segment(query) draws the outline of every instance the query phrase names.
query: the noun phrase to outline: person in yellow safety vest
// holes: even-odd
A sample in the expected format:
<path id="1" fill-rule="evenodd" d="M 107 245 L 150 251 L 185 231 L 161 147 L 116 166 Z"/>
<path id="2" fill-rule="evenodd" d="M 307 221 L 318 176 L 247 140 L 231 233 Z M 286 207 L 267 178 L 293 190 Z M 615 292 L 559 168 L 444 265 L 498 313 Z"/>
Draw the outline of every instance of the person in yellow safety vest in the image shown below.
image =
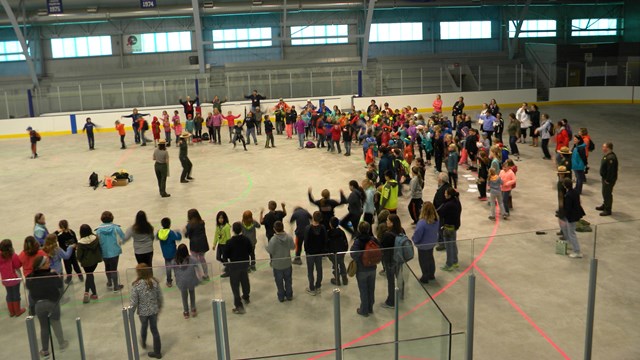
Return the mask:
<path id="1" fill-rule="evenodd" d="M 393 172 L 388 169 L 385 173 L 385 177 L 386 183 L 381 187 L 380 208 L 388 210 L 391 214 L 395 214 L 397 212 L 398 196 L 398 185 L 397 181 L 393 177 Z"/>

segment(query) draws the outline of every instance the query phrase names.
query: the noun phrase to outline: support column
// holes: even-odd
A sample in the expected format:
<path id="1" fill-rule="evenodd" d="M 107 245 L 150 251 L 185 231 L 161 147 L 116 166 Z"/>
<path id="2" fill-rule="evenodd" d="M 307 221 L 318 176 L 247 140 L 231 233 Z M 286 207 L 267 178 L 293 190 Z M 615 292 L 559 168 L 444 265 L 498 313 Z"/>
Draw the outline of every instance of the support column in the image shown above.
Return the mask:
<path id="1" fill-rule="evenodd" d="M 369 41 L 370 31 L 375 4 L 376 0 L 369 0 L 368 8 L 366 14 L 365 29 L 363 38 L 362 43 L 362 52 L 361 57 L 363 70 L 365 70 L 367 65 L 369 48 Z"/>
<path id="2" fill-rule="evenodd" d="M 196 39 L 196 48 L 198 56 L 198 61 L 199 71 L 200 75 L 205 73 L 205 58 L 202 31 L 202 25 L 201 21 L 199 4 L 198 0 L 192 0 L 193 16 L 194 20 L 194 24 Z"/>

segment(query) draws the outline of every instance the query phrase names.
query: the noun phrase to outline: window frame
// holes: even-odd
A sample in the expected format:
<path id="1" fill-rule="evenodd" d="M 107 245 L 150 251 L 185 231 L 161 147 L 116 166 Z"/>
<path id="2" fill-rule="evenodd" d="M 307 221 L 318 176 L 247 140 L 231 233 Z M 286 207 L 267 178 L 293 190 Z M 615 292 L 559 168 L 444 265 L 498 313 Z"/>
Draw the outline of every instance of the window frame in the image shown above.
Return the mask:
<path id="1" fill-rule="evenodd" d="M 254 27 L 252 28 L 236 28 L 216 29 L 212 30 L 212 46 L 213 50 L 228 50 L 254 48 L 262 48 L 273 47 L 273 27 Z M 258 35 L 258 39 L 254 37 Z"/>
<path id="2" fill-rule="evenodd" d="M 26 61 L 26 58 L 23 53 L 21 43 L 17 40 L 11 40 L 9 41 L 0 41 L 0 62 L 11 62 Z M 7 45 L 15 46 L 17 50 L 15 51 L 11 50 L 7 50 Z M 30 49 L 28 49 L 28 50 L 30 54 Z"/>
<path id="3" fill-rule="evenodd" d="M 369 43 L 397 42 L 418 41 L 424 41 L 424 31 L 423 33 L 424 26 L 422 22 L 396 22 L 392 23 L 372 23 L 369 38 Z M 413 38 L 402 38 L 407 29 L 401 29 L 408 26 L 411 26 L 411 35 L 419 34 L 419 38 L 411 37 Z M 400 34 L 400 38 L 392 38 L 395 34 Z M 384 40 L 379 36 L 383 33 Z"/>
<path id="4" fill-rule="evenodd" d="M 113 56 L 113 49 L 111 35 L 96 35 L 94 36 L 75 37 L 65 38 L 54 38 L 50 39 L 52 55 L 52 59 L 60 59 L 79 58 L 105 56 Z M 78 42 L 85 42 L 82 46 L 86 45 L 86 47 L 81 47 L 82 54 L 78 55 Z M 96 44 L 94 43 L 90 43 L 90 41 L 96 41 L 100 50 L 99 54 L 95 54 Z M 105 50 L 105 46 L 108 50 L 108 54 Z M 106 47 L 107 43 L 110 46 Z M 93 49 L 94 54 L 91 53 Z"/>
<path id="5" fill-rule="evenodd" d="M 577 19 L 571 19 L 571 31 L 570 36 L 573 37 L 602 36 L 619 36 L 620 23 L 621 19 L 615 18 L 579 18 Z M 606 24 L 606 27 L 603 26 L 591 27 L 597 24 Z M 613 22 L 614 27 L 610 27 L 612 22 Z M 584 24 L 580 24 L 580 22 L 587 22 Z M 585 26 L 584 28 L 580 26 Z M 574 23 L 578 22 L 578 24 Z"/>
<path id="6" fill-rule="evenodd" d="M 492 20 L 467 20 L 465 21 L 439 21 L 439 28 L 440 32 L 439 36 L 439 40 L 481 40 L 492 39 Z M 446 29 L 442 29 L 444 24 L 458 24 L 459 28 L 454 31 L 454 28 L 450 26 Z M 479 36 L 472 35 L 479 33 L 473 29 L 473 24 L 478 24 L 480 28 Z M 485 37 L 485 29 L 481 29 L 485 26 L 488 26 L 488 33 Z M 462 33 L 467 33 L 470 35 L 458 35 Z M 457 37 L 449 34 L 458 34 Z"/>
<path id="7" fill-rule="evenodd" d="M 193 51 L 192 40 L 192 31 L 169 31 L 167 32 L 156 32 L 139 34 L 139 41 L 141 41 L 141 47 L 142 51 L 135 51 L 131 50 L 131 54 L 151 54 L 177 52 L 188 52 Z M 177 37 L 179 41 L 177 48 L 173 46 L 172 37 Z M 188 47 L 183 45 L 188 43 Z M 188 40 L 189 41 L 184 37 L 188 36 Z"/>
<path id="8" fill-rule="evenodd" d="M 519 34 L 518 33 L 518 38 L 548 38 L 557 37 L 557 20 L 553 19 L 524 19 L 521 30 Z M 516 20 L 508 20 L 509 25 L 507 31 L 509 39 L 514 39 L 516 30 L 517 27 Z M 539 29 L 541 23 L 553 23 L 553 28 Z M 536 29 L 534 30 L 528 28 L 530 27 L 535 27 L 531 25 L 535 25 Z"/>
<path id="9" fill-rule="evenodd" d="M 291 46 L 319 45 L 324 45 L 349 44 L 349 25 L 345 24 L 324 24 L 322 25 L 295 25 L 289 27 Z"/>

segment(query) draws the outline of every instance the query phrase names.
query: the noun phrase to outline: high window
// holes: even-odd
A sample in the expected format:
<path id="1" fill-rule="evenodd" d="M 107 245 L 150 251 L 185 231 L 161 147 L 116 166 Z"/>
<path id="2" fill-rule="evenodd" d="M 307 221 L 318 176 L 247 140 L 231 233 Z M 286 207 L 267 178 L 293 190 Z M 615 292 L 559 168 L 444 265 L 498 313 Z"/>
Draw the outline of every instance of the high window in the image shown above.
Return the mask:
<path id="1" fill-rule="evenodd" d="M 403 41 L 418 41 L 423 40 L 422 22 L 416 22 L 414 23 L 382 23 L 372 24 L 371 27 L 369 39 L 370 42 L 380 42 Z"/>
<path id="2" fill-rule="evenodd" d="M 272 28 L 268 27 L 263 28 L 253 28 L 231 29 L 213 30 L 213 45 L 214 49 L 231 49 L 257 47 L 268 47 L 272 46 Z"/>
<path id="3" fill-rule="evenodd" d="M 291 26 L 291 45 L 316 45 L 333 44 L 348 43 L 348 25 L 317 25 L 313 26 Z"/>
<path id="4" fill-rule="evenodd" d="M 0 43 L 0 62 L 19 61 L 25 60 L 25 57 L 22 53 L 22 49 L 19 41 L 4 41 Z"/>
<path id="5" fill-rule="evenodd" d="M 452 22 L 440 22 L 440 39 L 443 40 L 468 39 L 487 39 L 491 38 L 491 21 L 456 21 Z"/>
<path id="6" fill-rule="evenodd" d="M 52 54 L 53 58 L 71 58 L 80 57 L 103 56 L 112 55 L 111 36 L 92 36 L 90 37 L 63 38 L 51 39 Z"/>
<path id="7" fill-rule="evenodd" d="M 556 20 L 524 20 L 522 24 L 520 33 L 518 35 L 519 38 L 542 37 L 557 37 L 556 26 Z M 514 39 L 516 32 L 517 25 L 515 21 L 509 21 L 509 37 Z"/>
<path id="8" fill-rule="evenodd" d="M 603 19 L 572 19 L 571 24 L 571 36 L 613 36 L 617 35 L 617 24 L 618 20 L 614 18 L 605 18 Z"/>
<path id="9" fill-rule="evenodd" d="M 166 52 L 189 51 L 192 49 L 191 38 L 191 33 L 189 30 L 184 32 L 171 32 L 149 33 L 141 34 L 139 37 L 140 44 L 132 44 L 132 53 L 155 53 Z"/>

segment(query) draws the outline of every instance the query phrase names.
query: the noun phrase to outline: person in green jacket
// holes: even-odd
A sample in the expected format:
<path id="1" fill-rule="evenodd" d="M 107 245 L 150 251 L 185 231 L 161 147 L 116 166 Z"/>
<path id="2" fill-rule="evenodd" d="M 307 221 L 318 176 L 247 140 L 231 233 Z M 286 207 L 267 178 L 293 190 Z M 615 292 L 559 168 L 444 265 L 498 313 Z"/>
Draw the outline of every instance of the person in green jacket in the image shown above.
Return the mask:
<path id="1" fill-rule="evenodd" d="M 384 175 L 386 180 L 385 184 L 381 188 L 381 194 L 380 201 L 381 209 L 386 209 L 392 214 L 397 213 L 398 195 L 398 185 L 397 181 L 393 177 L 393 173 L 391 170 L 387 170 Z"/>
<path id="2" fill-rule="evenodd" d="M 223 257 L 224 250 L 227 242 L 231 237 L 231 228 L 227 214 L 223 211 L 219 211 L 216 216 L 217 222 L 213 247 L 216 251 L 216 259 L 224 264 Z M 221 276 L 222 278 L 229 277 L 229 274 L 226 266 L 224 266 L 224 270 Z"/>

